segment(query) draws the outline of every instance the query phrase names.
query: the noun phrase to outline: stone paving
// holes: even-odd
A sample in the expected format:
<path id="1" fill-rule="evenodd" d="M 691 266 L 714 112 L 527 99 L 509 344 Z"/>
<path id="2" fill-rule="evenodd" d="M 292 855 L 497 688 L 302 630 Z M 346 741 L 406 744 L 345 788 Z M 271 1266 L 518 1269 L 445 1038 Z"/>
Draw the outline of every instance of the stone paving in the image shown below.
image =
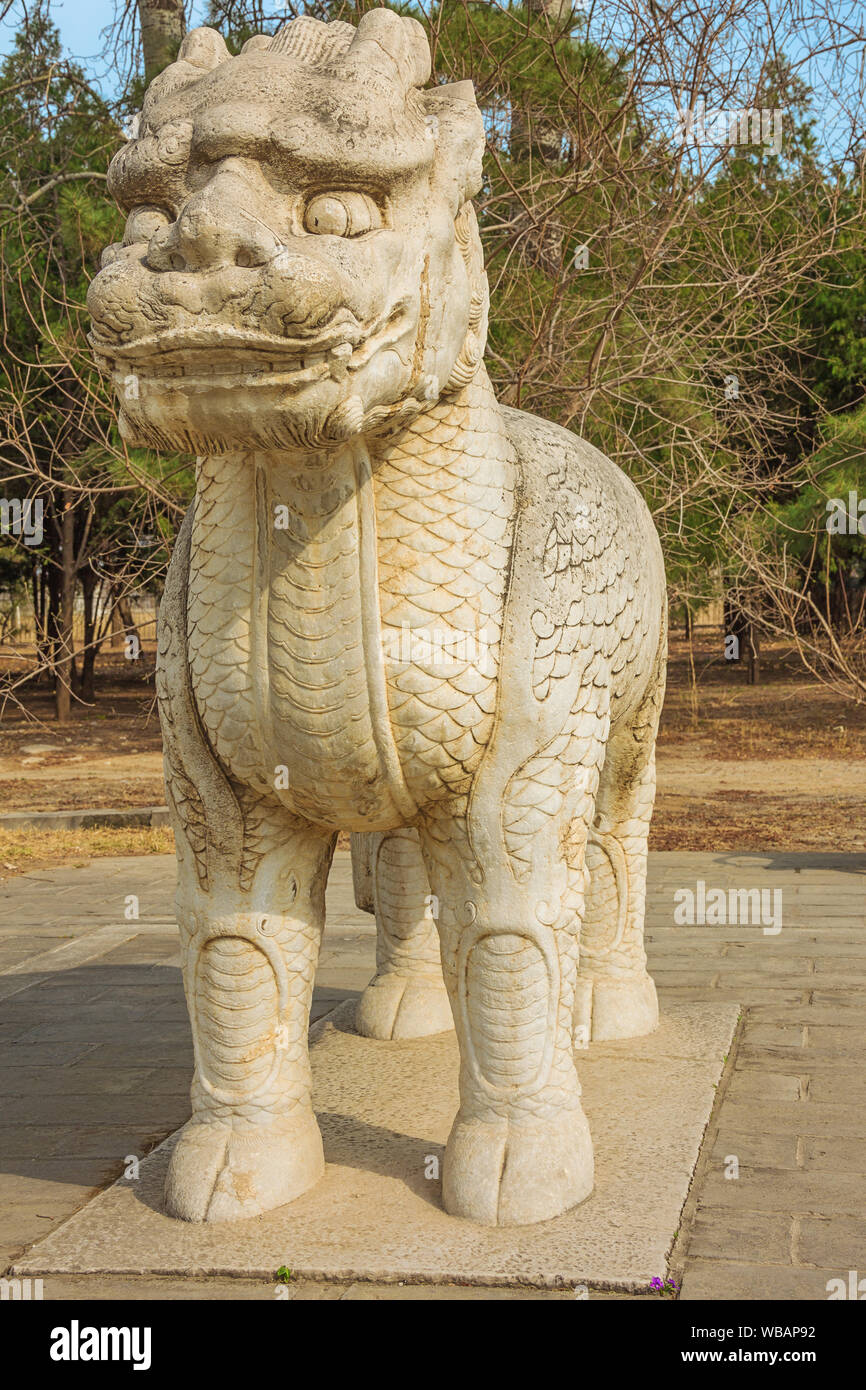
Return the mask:
<path id="1" fill-rule="evenodd" d="M 662 1000 L 735 1000 L 743 1007 L 740 1031 L 725 1071 L 670 1265 L 686 1299 L 826 1299 L 828 1281 L 866 1272 L 866 855 L 704 854 L 658 853 L 651 857 L 648 894 L 648 951 Z M 172 907 L 174 862 L 170 857 L 95 860 L 87 868 L 35 871 L 0 884 L 0 1270 L 122 1172 L 126 1157 L 145 1154 L 187 1118 L 191 1054 Z M 313 1018 L 360 992 L 374 968 L 373 921 L 353 905 L 349 856 L 339 855 L 332 874 Z M 45 1297 L 273 1298 L 271 1286 L 247 1280 L 89 1280 L 52 1278 Z M 572 1297 L 565 1291 L 297 1283 L 288 1292 L 298 1298 Z M 713 922 L 712 889 L 725 890 L 725 920 L 701 925 L 701 903 Z M 764 918 L 753 916 L 759 904 L 729 891 L 764 889 Z M 693 893 L 697 921 L 676 923 L 689 906 L 682 889 Z M 774 905 L 781 910 L 781 931 L 771 924 Z M 735 904 L 742 921 L 729 921 Z"/>

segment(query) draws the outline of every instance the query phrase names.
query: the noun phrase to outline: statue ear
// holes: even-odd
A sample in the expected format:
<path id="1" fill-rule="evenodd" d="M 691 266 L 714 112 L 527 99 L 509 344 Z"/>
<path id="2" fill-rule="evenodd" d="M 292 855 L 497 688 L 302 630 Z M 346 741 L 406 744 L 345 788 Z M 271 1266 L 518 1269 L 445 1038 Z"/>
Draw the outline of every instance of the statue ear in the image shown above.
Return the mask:
<path id="1" fill-rule="evenodd" d="M 169 96 L 181 88 L 190 86 L 207 73 L 230 59 L 231 55 L 221 35 L 214 29 L 207 27 L 199 27 L 188 32 L 180 47 L 177 59 L 153 79 L 148 88 L 144 98 L 142 110 L 142 124 L 145 129 L 157 115 L 160 104 Z"/>
<path id="2" fill-rule="evenodd" d="M 425 30 L 416 19 L 399 15 L 390 9 L 378 8 L 367 11 L 361 18 L 347 56 L 349 61 L 360 60 L 391 79 L 400 82 L 405 92 L 421 86 L 429 80 L 431 69 L 430 49 Z"/>
<path id="3" fill-rule="evenodd" d="M 467 271 L 470 293 L 469 317 L 466 338 L 443 390 L 443 396 L 460 390 L 473 378 L 482 360 L 486 345 L 489 305 L 489 290 L 476 215 L 472 202 L 467 200 L 460 209 L 455 221 L 455 238 Z"/>
<path id="4" fill-rule="evenodd" d="M 429 129 L 437 147 L 437 175 L 440 182 L 451 183 L 455 211 L 479 192 L 482 184 L 482 159 L 486 143 L 483 120 L 476 101 L 473 85 L 469 80 L 431 88 L 421 93 Z"/>
<path id="5" fill-rule="evenodd" d="M 230 53 L 222 36 L 211 27 L 199 27 L 188 32 L 179 48 L 178 61 L 185 62 L 204 71 L 211 70 L 230 58 Z"/>

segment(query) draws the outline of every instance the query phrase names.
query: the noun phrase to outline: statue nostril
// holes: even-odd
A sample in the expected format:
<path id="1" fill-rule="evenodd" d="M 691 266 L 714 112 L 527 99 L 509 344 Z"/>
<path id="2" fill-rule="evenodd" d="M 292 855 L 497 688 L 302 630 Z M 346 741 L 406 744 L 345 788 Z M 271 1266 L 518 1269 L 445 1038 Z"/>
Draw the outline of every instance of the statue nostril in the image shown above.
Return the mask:
<path id="1" fill-rule="evenodd" d="M 237 252 L 235 259 L 236 266 L 243 268 L 250 268 L 255 264 L 254 255 L 248 250 L 242 249 Z"/>
<path id="2" fill-rule="evenodd" d="M 179 271 L 184 271 L 187 267 L 187 263 L 185 257 L 178 253 L 172 253 L 169 257 L 169 263 L 172 270 Z"/>

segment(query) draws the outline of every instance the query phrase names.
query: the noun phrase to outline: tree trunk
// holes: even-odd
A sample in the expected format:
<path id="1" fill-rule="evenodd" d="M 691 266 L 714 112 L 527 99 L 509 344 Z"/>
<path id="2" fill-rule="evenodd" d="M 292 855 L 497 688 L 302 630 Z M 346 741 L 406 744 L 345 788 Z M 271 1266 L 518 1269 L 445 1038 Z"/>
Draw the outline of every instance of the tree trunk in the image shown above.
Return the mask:
<path id="1" fill-rule="evenodd" d="M 49 628 L 50 618 L 50 589 L 47 564 L 42 561 L 34 563 L 32 574 L 33 607 L 34 615 L 34 635 L 37 663 L 37 680 L 48 670 L 50 676 L 51 654 L 51 636 Z"/>
<path id="2" fill-rule="evenodd" d="M 133 617 L 131 604 L 128 598 L 123 597 L 118 600 L 118 605 L 124 630 L 124 642 L 125 654 L 128 660 L 136 661 L 140 658 L 142 651 L 141 635 Z"/>
<path id="3" fill-rule="evenodd" d="M 125 645 L 123 627 L 116 595 L 113 590 L 111 604 L 110 629 L 110 648 L 111 652 L 123 651 Z"/>
<path id="4" fill-rule="evenodd" d="M 185 33 L 184 0 L 138 0 L 138 6 L 145 71 L 145 79 L 148 84 L 171 63 L 176 59 L 178 50 Z"/>
<path id="5" fill-rule="evenodd" d="M 48 635 L 46 648 L 48 683 L 56 690 L 57 678 L 57 667 L 62 585 L 60 568 L 56 556 L 52 563 L 48 577 L 48 589 L 46 619 L 46 630 Z"/>
<path id="6" fill-rule="evenodd" d="M 573 10 L 572 0 L 529 0 L 528 7 L 530 11 L 545 14 L 553 25 L 564 30 L 571 26 Z"/>
<path id="7" fill-rule="evenodd" d="M 56 715 L 58 723 L 70 722 L 71 714 L 71 698 L 74 662 L 73 629 L 76 573 L 75 554 L 75 511 L 70 494 L 64 492 L 61 522 L 61 560 L 58 609 L 57 616 L 57 637 L 55 679 L 55 693 Z"/>
<path id="8" fill-rule="evenodd" d="M 96 639 L 95 600 L 98 587 L 98 577 L 89 565 L 81 572 L 81 581 L 84 603 L 84 648 L 82 656 L 81 697 L 85 702 L 93 703 L 95 699 L 95 664 L 98 648 Z"/>
<path id="9" fill-rule="evenodd" d="M 129 638 L 135 638 L 138 652 L 140 653 L 142 644 L 140 634 L 132 614 L 132 607 L 128 596 L 115 590 L 114 594 L 111 621 L 111 650 L 122 650 L 125 654 L 129 654 Z"/>
<path id="10" fill-rule="evenodd" d="M 748 661 L 747 678 L 747 683 L 751 685 L 759 684 L 760 658 L 758 633 L 754 623 L 749 622 L 747 630 L 746 643 L 746 653 Z"/>

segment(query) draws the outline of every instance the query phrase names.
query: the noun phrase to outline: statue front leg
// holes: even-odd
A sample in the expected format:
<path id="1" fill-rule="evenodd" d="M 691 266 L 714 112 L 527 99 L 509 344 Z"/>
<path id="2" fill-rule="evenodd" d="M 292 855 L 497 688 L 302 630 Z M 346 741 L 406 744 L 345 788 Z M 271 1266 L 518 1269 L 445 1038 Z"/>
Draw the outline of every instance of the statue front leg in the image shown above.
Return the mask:
<path id="1" fill-rule="evenodd" d="M 184 984 L 193 1033 L 195 1069 L 191 1095 L 193 1112 L 173 1151 L 166 1182 L 166 1210 L 189 1221 L 216 1221 L 250 1217 L 292 1200 L 317 1182 L 324 1169 L 322 1141 L 312 1109 L 307 1034 L 314 976 L 324 921 L 324 892 L 336 836 L 290 816 L 275 799 L 233 782 L 210 746 L 196 708 L 187 656 L 187 587 L 193 519 L 192 507 L 178 536 L 160 608 L 156 681 L 165 753 L 166 794 L 174 830 L 178 867 L 177 913 L 181 931 Z"/>
<path id="2" fill-rule="evenodd" d="M 448 1140 L 443 1169 L 443 1200 L 448 1213 L 489 1225 L 521 1225 L 553 1218 L 586 1198 L 594 1187 L 593 1149 L 572 1052 L 572 1005 L 577 964 L 579 916 L 542 902 L 516 882 L 506 862 L 486 862 L 474 869 L 461 823 L 444 826 L 441 820 L 421 832 L 434 888 L 440 896 L 443 963 L 460 1045 L 460 1106 Z"/>
<path id="3" fill-rule="evenodd" d="M 416 829 L 407 828 L 353 839 L 353 855 L 367 855 L 369 901 L 362 904 L 375 912 L 377 928 L 376 974 L 363 992 L 358 1008 L 356 1025 L 363 1036 L 385 1040 L 415 1038 L 450 1030 L 454 1024 L 443 980 L 437 929 L 438 901 L 431 891 Z"/>
<path id="4" fill-rule="evenodd" d="M 319 1180 L 324 1170 L 322 1140 L 311 1103 L 311 1077 L 307 1046 L 310 1005 L 324 917 L 324 890 L 335 839 L 292 821 L 278 806 L 257 802 L 242 861 L 223 865 L 216 883 L 201 874 L 202 858 L 191 853 L 180 834 L 178 914 L 182 938 L 183 976 L 194 1040 L 195 1070 L 191 1093 L 193 1112 L 172 1153 L 165 1191 L 167 1213 L 188 1221 L 223 1221 L 250 1217 L 295 1199 Z"/>

